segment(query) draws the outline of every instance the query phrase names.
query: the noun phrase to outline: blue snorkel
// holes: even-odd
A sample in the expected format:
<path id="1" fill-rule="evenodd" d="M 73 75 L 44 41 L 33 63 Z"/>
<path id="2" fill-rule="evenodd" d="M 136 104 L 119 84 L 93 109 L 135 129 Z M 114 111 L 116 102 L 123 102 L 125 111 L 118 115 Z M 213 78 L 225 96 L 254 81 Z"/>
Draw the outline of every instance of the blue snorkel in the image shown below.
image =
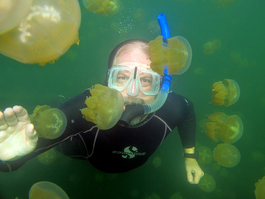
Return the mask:
<path id="1" fill-rule="evenodd" d="M 171 82 L 171 75 L 168 75 L 168 71 L 166 68 L 164 71 L 164 78 L 163 83 L 159 92 L 155 100 L 149 104 L 145 104 L 143 105 L 144 109 L 144 114 L 147 114 L 155 111 L 162 107 L 166 100 L 168 95 L 169 89 Z M 164 14 L 162 13 L 160 14 L 159 14 L 157 18 L 159 23 L 164 42 L 167 43 L 167 39 L 170 38 L 170 34 L 167 22 Z"/>
<path id="2" fill-rule="evenodd" d="M 129 126 L 132 120 L 138 116 L 151 113 L 156 111 L 161 108 L 164 104 L 167 98 L 171 81 L 171 75 L 168 75 L 168 71 L 166 68 L 164 71 L 163 83 L 159 92 L 157 96 L 154 101 L 149 104 L 145 104 L 141 105 L 130 104 L 126 105 L 126 109 L 123 113 L 119 121 L 119 124 L 127 126 Z M 164 14 L 162 13 L 157 16 L 164 42 L 167 43 L 167 39 L 170 38 L 170 34 L 166 19 Z"/>

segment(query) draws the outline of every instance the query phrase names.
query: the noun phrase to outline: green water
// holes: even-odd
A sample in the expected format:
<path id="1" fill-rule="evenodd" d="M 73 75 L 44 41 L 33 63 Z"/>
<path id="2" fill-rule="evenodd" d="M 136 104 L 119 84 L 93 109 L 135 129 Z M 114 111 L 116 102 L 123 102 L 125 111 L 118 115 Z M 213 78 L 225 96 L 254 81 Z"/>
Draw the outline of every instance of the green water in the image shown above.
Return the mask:
<path id="1" fill-rule="evenodd" d="M 78 94 L 93 84 L 104 82 L 109 53 L 117 44 L 127 39 L 136 38 L 152 40 L 159 35 L 156 22 L 156 16 L 162 12 L 166 15 L 172 36 L 177 35 L 184 36 L 191 44 L 193 51 L 193 60 L 190 68 L 184 75 L 174 77 L 171 89 L 185 96 L 194 102 L 198 123 L 214 112 L 222 111 L 229 115 L 236 114 L 240 116 L 244 124 L 244 133 L 241 139 L 234 144 L 239 150 L 241 154 L 241 162 L 235 167 L 214 169 L 215 162 L 201 166 L 205 173 L 212 175 L 216 182 L 216 190 L 210 193 L 203 192 L 197 185 L 191 185 L 187 182 L 180 139 L 175 129 L 145 165 L 128 173 L 113 175 L 102 173 L 90 166 L 88 162 L 72 160 L 57 153 L 57 160 L 52 164 L 47 166 L 43 165 L 35 158 L 29 161 L 17 171 L 10 173 L 0 173 L 0 199 L 26 199 L 30 186 L 39 181 L 50 181 L 56 183 L 65 190 L 71 199 L 88 198 L 148 198 L 156 198 L 153 193 L 158 194 L 161 199 L 166 199 L 178 192 L 186 199 L 250 199 L 254 198 L 255 183 L 265 175 L 265 162 L 264 158 L 265 152 L 264 116 L 265 106 L 264 78 L 265 70 L 264 52 L 265 18 L 264 14 L 265 4 L 263 0 L 239 0 L 223 9 L 219 9 L 215 0 L 122 0 L 123 10 L 116 16 L 108 17 L 86 12 L 81 1 L 82 19 L 80 30 L 80 45 L 71 47 L 68 52 L 53 64 L 48 64 L 43 67 L 36 65 L 25 65 L 4 56 L 0 55 L 0 109 L 17 104 L 22 105 L 31 113 L 36 105 L 44 104 L 60 95 L 68 99 Z M 241 97 L 237 103 L 229 107 L 218 107 L 211 104 L 211 87 L 214 82 L 229 78 L 237 81 L 241 89 Z M 203 53 L 203 44 L 214 39 L 219 39 L 222 43 L 222 47 L 210 56 Z M 211 140 L 203 133 L 198 124 L 197 135 L 197 144 L 209 147 L 213 150 L 217 143 Z M 242 63 L 234 62 L 230 57 L 231 52 L 240 52 Z M 161 167 L 157 168 L 153 166 L 152 161 L 157 155 L 162 161 Z"/>

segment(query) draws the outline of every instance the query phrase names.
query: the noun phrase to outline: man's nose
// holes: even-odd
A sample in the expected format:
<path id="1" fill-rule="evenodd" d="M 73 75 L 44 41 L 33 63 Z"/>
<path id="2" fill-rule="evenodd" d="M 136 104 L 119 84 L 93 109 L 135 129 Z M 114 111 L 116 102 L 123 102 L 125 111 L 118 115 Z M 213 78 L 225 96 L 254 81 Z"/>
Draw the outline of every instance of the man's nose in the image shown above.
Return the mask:
<path id="1" fill-rule="evenodd" d="M 137 96 L 138 94 L 138 89 L 136 84 L 136 80 L 134 79 L 129 86 L 127 90 L 127 94 L 131 96 Z"/>

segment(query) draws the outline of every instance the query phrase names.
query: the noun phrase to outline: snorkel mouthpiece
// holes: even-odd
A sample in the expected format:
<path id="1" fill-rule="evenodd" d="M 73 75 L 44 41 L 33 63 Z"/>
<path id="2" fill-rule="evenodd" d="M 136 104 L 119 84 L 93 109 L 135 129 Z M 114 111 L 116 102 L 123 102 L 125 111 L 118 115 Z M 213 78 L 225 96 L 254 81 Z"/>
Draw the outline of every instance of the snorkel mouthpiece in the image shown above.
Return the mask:
<path id="1" fill-rule="evenodd" d="M 143 105 L 135 104 L 127 104 L 125 108 L 125 110 L 122 115 L 118 123 L 123 126 L 129 126 L 132 120 L 136 117 L 144 114 L 144 109 Z"/>

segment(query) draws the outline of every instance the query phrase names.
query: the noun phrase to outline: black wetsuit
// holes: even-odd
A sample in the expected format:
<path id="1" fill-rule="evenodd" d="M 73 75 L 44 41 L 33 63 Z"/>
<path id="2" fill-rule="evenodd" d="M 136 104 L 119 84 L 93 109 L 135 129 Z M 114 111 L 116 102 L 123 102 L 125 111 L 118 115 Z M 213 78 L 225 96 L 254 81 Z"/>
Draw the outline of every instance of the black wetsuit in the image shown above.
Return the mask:
<path id="1" fill-rule="evenodd" d="M 81 94 L 64 103 L 60 108 L 65 114 L 67 118 L 67 126 L 65 132 L 57 139 L 51 140 L 39 138 L 36 149 L 31 153 L 15 161 L 4 162 L 0 161 L 0 171 L 11 171 L 15 170 L 24 164 L 28 160 L 40 154 L 57 145 L 57 149 L 67 156 L 74 158 L 87 160 L 96 168 L 105 172 L 115 173 L 120 172 L 125 172 L 138 167 L 145 163 L 148 159 L 155 151 L 163 141 L 168 134 L 177 126 L 183 147 L 190 148 L 195 146 L 196 120 L 193 105 L 190 101 L 182 96 L 178 95 L 173 92 L 169 93 L 168 97 L 164 105 L 157 111 L 149 115 L 141 124 L 136 127 L 130 128 L 118 125 L 108 130 L 99 130 L 94 123 L 89 122 L 84 119 L 80 110 L 86 106 L 84 103 L 87 96 L 91 96 L 88 89 Z"/>

